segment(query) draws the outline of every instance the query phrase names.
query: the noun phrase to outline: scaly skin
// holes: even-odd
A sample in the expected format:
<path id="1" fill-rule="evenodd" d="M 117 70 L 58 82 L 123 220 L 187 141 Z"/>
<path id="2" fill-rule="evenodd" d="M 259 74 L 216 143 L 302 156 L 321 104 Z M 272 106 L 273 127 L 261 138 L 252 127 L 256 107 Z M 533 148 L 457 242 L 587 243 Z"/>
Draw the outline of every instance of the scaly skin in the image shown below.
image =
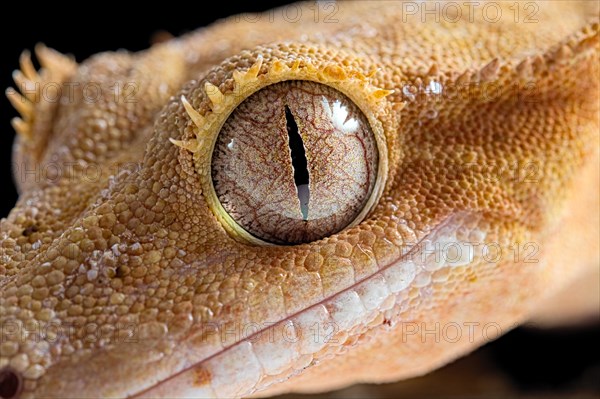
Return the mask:
<path id="1" fill-rule="evenodd" d="M 331 389 L 360 381 L 383 382 L 425 373 L 473 349 L 531 316 L 544 300 L 598 267 L 598 16 L 597 3 L 541 2 L 535 23 L 523 23 L 527 9 L 516 20 L 508 3 L 499 22 L 484 21 L 480 8 L 457 22 L 451 9 L 438 23 L 431 15 L 424 23 L 397 2 L 341 3 L 333 24 L 323 21 L 333 9 L 322 9 L 315 22 L 314 9 L 304 4 L 301 22 L 287 23 L 280 12 L 249 18 L 232 18 L 140 53 L 103 53 L 78 65 L 42 47 L 37 53 L 44 68 L 38 77 L 23 59 L 24 82 L 78 82 L 71 94 L 63 89 L 61 103 L 33 97 L 33 105 L 13 95 L 28 122 L 14 124 L 21 134 L 15 146 L 20 200 L 1 225 L 0 266 L 1 370 L 22 377 L 21 397 L 228 396 Z M 208 205 L 200 160 L 211 148 L 193 145 L 199 133 L 180 100 L 183 94 L 200 115 L 224 119 L 235 105 L 233 71 L 246 72 L 261 55 L 263 60 L 255 82 L 259 88 L 282 79 L 309 79 L 343 89 L 385 136 L 382 193 L 363 222 L 321 240 L 297 246 L 267 246 L 246 242 L 221 224 Z M 468 241 L 480 243 L 455 262 L 436 262 L 427 256 L 426 242 L 464 244 Z M 205 82 L 215 84 L 230 102 L 223 109 L 205 93 Z M 101 96 L 87 103 L 84 88 L 89 81 L 102 84 Z M 206 122 L 208 135 L 216 136 L 219 126 Z M 502 256 L 493 256 L 481 249 L 484 243 Z M 136 94 L 129 96 L 128 81 L 135 84 Z M 114 83 L 123 89 L 115 99 Z"/>

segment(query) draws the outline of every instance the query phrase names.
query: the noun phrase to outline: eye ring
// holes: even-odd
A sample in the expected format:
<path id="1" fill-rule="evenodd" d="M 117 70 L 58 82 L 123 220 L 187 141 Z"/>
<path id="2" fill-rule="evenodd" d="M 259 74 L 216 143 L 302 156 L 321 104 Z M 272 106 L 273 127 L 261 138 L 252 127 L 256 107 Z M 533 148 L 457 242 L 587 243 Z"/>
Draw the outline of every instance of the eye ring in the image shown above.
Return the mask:
<path id="1" fill-rule="evenodd" d="M 233 219 L 225 209 L 218 198 L 213 182 L 211 170 L 213 155 L 218 136 L 223 126 L 230 116 L 242 102 L 255 93 L 271 85 L 286 81 L 308 81 L 331 87 L 350 99 L 366 118 L 373 133 L 378 154 L 376 180 L 372 191 L 358 215 L 343 228 L 350 228 L 360 223 L 376 205 L 383 192 L 387 178 L 388 151 L 384 129 L 378 115 L 388 112 L 389 103 L 383 100 L 394 91 L 374 87 L 370 82 L 370 77 L 350 67 L 342 68 L 336 64 L 314 65 L 308 60 L 298 59 L 287 64 L 277 59 L 271 59 L 268 66 L 263 64 L 261 55 L 246 72 L 233 71 L 233 89 L 224 93 L 216 86 L 209 82 L 204 82 L 204 98 L 194 98 L 196 105 L 208 105 L 211 110 L 203 115 L 182 95 L 181 102 L 190 120 L 195 137 L 188 140 L 170 140 L 176 145 L 193 154 L 195 169 L 199 177 L 203 195 L 210 209 L 231 237 L 243 243 L 261 246 L 282 245 L 264 240 L 248 232 Z"/>

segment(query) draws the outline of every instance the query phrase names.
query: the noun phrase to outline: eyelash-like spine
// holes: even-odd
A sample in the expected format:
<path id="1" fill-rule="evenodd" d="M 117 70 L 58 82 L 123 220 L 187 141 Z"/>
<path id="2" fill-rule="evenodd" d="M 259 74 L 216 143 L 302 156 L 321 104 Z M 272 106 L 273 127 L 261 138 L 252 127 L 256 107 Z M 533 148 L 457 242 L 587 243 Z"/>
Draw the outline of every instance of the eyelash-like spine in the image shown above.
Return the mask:
<path id="1" fill-rule="evenodd" d="M 257 59 L 253 65 L 249 68 L 247 72 L 243 73 L 238 70 L 234 70 L 233 74 L 233 78 L 235 82 L 236 86 L 236 91 L 243 85 L 249 83 L 255 82 L 258 78 L 258 74 L 262 66 L 263 61 L 263 57 L 259 55 Z"/>
<path id="2" fill-rule="evenodd" d="M 176 140 L 170 137 L 170 141 L 177 146 L 185 149 L 195 154 L 199 152 L 201 148 L 205 148 L 204 143 L 206 136 L 203 132 L 209 131 L 213 121 L 201 115 L 197 112 L 186 98 L 182 94 L 181 101 L 188 115 L 196 127 L 199 131 L 195 139 L 189 140 Z M 244 73 L 237 70 L 233 70 L 233 77 L 235 84 L 234 92 L 239 92 L 243 86 L 258 80 L 258 74 L 262 65 L 263 59 L 260 55 L 254 64 Z M 220 91 L 218 87 L 209 82 L 205 82 L 204 87 L 205 92 L 211 103 L 212 115 L 222 112 L 227 105 L 226 96 Z"/>
<path id="3" fill-rule="evenodd" d="M 212 104 L 211 108 L 213 112 L 221 112 L 224 105 L 225 96 L 219 89 L 218 87 L 209 82 L 206 82 L 204 88 L 206 93 Z"/>
<path id="4" fill-rule="evenodd" d="M 234 85 L 232 93 L 225 94 L 215 85 L 209 82 L 204 82 L 204 90 L 210 102 L 211 112 L 202 117 L 183 95 L 181 101 L 188 115 L 198 130 L 195 139 L 183 140 L 169 139 L 172 143 L 197 155 L 204 148 L 211 147 L 203 145 L 208 140 L 212 126 L 219 122 L 224 122 L 220 116 L 229 109 L 233 110 L 241 100 L 261 88 L 259 73 L 263 65 L 263 58 L 260 54 L 251 67 L 245 72 L 234 70 L 232 74 Z M 312 80 L 326 84 L 334 83 L 352 85 L 365 94 L 369 101 L 375 104 L 395 91 L 372 86 L 369 82 L 377 71 L 373 70 L 367 76 L 355 70 L 346 71 L 340 66 L 333 64 L 317 67 L 305 59 L 297 59 L 289 66 L 279 60 L 272 61 L 267 73 L 261 76 L 269 78 L 270 83 L 292 79 L 303 80 Z"/>
<path id="5" fill-rule="evenodd" d="M 196 171 L 201 177 L 203 190 L 211 194 L 214 190 L 210 174 L 213 147 L 221 127 L 229 115 L 243 100 L 268 85 L 288 80 L 301 80 L 312 81 L 330 86 L 345 94 L 361 108 L 379 135 L 383 137 L 383 129 L 374 127 L 381 125 L 374 116 L 387 102 L 381 101 L 395 91 L 375 86 L 371 82 L 377 72 L 376 68 L 366 75 L 356 69 L 331 63 L 316 66 L 308 59 L 298 58 L 290 63 L 276 59 L 271 60 L 266 72 L 259 74 L 264 65 L 264 58 L 259 54 L 254 63 L 244 72 L 237 70 L 232 71 L 233 89 L 224 94 L 214 83 L 204 82 L 204 90 L 210 110 L 201 116 L 186 97 L 181 96 L 181 102 L 193 125 L 195 137 L 184 140 L 170 139 L 171 143 L 184 150 L 192 153 Z M 394 103 L 395 111 L 401 110 L 405 103 Z M 384 147 L 384 138 L 380 138 L 380 147 Z"/>

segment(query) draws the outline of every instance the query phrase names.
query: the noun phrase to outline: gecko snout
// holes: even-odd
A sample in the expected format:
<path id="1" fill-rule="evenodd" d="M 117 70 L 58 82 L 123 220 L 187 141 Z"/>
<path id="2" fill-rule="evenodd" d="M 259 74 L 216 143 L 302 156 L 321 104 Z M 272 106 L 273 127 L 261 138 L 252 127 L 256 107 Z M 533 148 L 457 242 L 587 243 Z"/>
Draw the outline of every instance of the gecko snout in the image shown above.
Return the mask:
<path id="1" fill-rule="evenodd" d="M 0 399 L 14 399 L 18 397 L 21 391 L 22 387 L 22 378 L 20 374 L 14 370 L 9 368 L 5 368 L 0 371 Z"/>

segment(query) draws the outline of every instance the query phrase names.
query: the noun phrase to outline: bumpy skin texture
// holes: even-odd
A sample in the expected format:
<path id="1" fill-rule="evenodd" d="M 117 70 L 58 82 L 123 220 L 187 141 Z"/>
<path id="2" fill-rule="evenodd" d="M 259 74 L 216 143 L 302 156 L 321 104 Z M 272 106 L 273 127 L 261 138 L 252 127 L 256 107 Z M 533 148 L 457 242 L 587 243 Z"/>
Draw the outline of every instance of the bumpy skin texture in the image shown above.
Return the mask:
<path id="1" fill-rule="evenodd" d="M 46 173 L 58 165 L 62 173 L 17 176 L 21 196 L 11 214 L 1 222 L 0 273 L 1 367 L 23 376 L 23 397 L 64 397 L 198 394 L 249 395 L 259 387 L 269 389 L 256 394 L 330 389 L 359 381 L 381 382 L 417 375 L 434 369 L 485 342 L 480 331 L 473 340 L 465 330 L 459 339 L 426 339 L 424 332 L 407 331 L 407 321 L 434 330 L 436 324 L 495 323 L 502 332 L 527 319 L 540 303 L 598 265 L 598 11 L 595 3 L 541 2 L 535 23 L 516 22 L 508 3 L 503 10 L 508 17 L 492 24 L 475 11 L 472 18 L 431 20 L 409 15 L 399 2 L 343 2 L 335 16 L 337 23 L 325 23 L 323 13 L 315 21 L 314 9 L 303 5 L 301 22 L 289 23 L 277 12 L 257 18 L 233 18 L 137 54 L 103 53 L 67 71 L 64 82 L 77 82 L 72 99 L 52 104 L 36 103 L 30 137 L 17 140 L 14 153 L 18 164 Z M 191 153 L 170 143 L 169 139 L 192 139 L 195 129 L 179 98 L 182 93 L 203 116 L 212 108 L 204 86 L 209 81 L 225 93 L 233 88 L 233 70 L 245 71 L 262 55 L 262 84 L 268 84 L 271 67 L 277 60 L 293 68 L 295 59 L 318 66 L 332 65 L 369 75 L 371 86 L 396 90 L 370 111 L 385 130 L 389 163 L 383 194 L 364 222 L 322 240 L 297 246 L 263 246 L 246 244 L 227 233 L 206 203 Z M 354 306 L 356 317 L 373 316 L 358 329 L 341 321 L 350 311 L 342 306 L 376 280 L 389 282 L 398 277 L 385 272 L 400 264 L 408 271 L 407 250 L 428 239 L 453 234 L 496 244 L 505 255 L 491 263 L 476 255 L 457 267 L 436 268 L 427 262 L 394 297 L 393 303 Z M 206 324 L 225 332 L 245 325 L 292 320 L 299 331 L 301 315 L 316 308 L 338 317 L 337 343 L 327 342 L 316 354 L 302 348 L 302 367 L 291 367 L 292 359 L 272 360 L 268 354 L 279 353 L 276 344 L 244 342 L 239 333 L 208 334 Z M 537 264 L 513 255 L 515 243 L 535 243 Z M 136 82 L 134 103 L 108 89 L 116 82 Z M 86 103 L 81 88 L 91 81 L 103 84 L 102 97 Z M 258 364 L 257 379 L 247 372 Z M 308 324 L 321 320 L 307 315 Z"/>

